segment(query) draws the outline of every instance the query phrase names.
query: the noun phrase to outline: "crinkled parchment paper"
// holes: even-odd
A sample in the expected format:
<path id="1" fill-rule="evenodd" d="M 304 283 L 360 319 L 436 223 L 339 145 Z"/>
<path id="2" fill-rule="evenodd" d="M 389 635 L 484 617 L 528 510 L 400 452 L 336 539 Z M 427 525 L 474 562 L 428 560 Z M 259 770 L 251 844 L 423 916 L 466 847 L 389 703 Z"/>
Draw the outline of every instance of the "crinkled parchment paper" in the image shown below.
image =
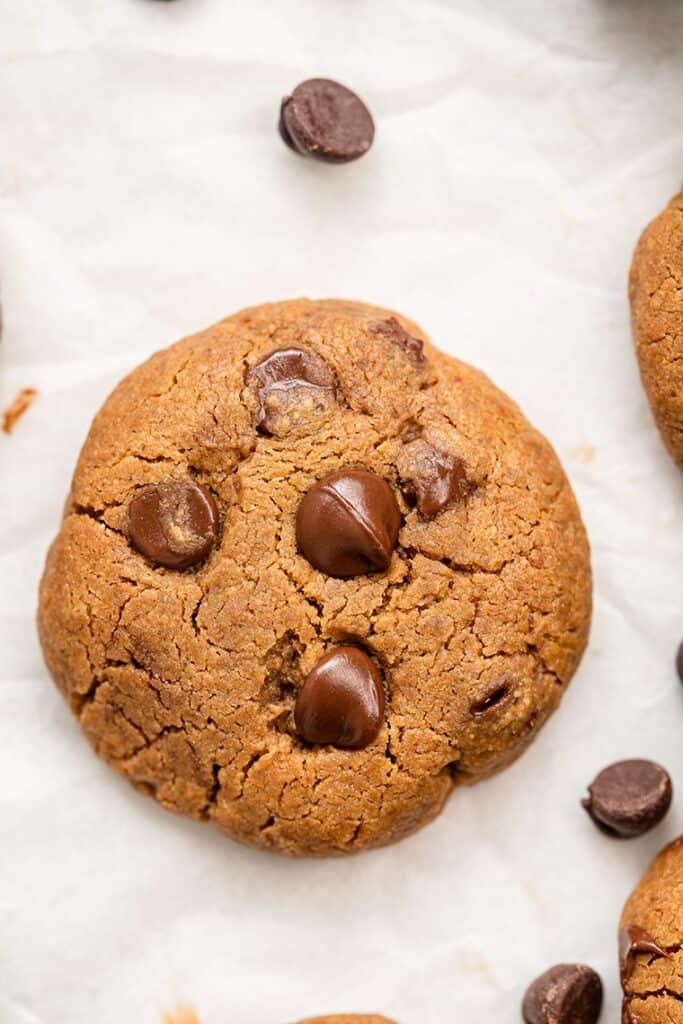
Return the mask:
<path id="1" fill-rule="evenodd" d="M 25 386 L 40 394 L 0 449 L 0 1020 L 5 1024 L 156 1024 L 178 1003 L 195 1007 L 203 1023 L 276 1024 L 327 1011 L 377 1010 L 408 1024 L 515 1021 L 525 983 L 553 961 L 584 960 L 599 968 L 607 984 L 606 1022 L 618 1014 L 614 935 L 620 907 L 652 853 L 683 827 L 681 803 L 654 834 L 626 844 L 600 836 L 577 804 L 585 785 L 606 761 L 628 755 L 660 758 L 683 788 L 683 697 L 670 663 L 683 630 L 683 484 L 655 433 L 632 356 L 625 289 L 630 252 L 640 230 L 683 179 L 683 7 L 678 0 L 114 0 L 0 0 L 0 274 L 5 324 L 0 353 L 0 408 Z M 37 582 L 48 542 L 56 528 L 73 464 L 91 417 L 120 376 L 150 352 L 251 302 L 300 295 L 347 296 L 399 308 L 420 322 L 440 346 L 490 372 L 555 444 L 578 492 L 593 544 L 596 604 L 591 648 L 563 706 L 522 761 L 497 779 L 454 795 L 439 821 L 398 846 L 340 862 L 295 863 L 240 848 L 207 828 L 173 818 L 142 798 L 94 758 L 42 665 L 34 627 Z M 296 159 L 274 132 L 279 98 L 299 80 L 318 73 L 348 82 L 370 102 L 379 127 L 370 156 L 344 168 Z"/>

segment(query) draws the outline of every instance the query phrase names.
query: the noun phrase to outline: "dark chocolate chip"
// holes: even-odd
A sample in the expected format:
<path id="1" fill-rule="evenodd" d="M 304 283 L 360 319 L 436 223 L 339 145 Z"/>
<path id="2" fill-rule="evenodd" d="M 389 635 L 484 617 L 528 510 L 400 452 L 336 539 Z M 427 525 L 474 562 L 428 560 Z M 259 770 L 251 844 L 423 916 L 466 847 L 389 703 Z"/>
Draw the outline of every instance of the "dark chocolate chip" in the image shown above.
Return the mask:
<path id="1" fill-rule="evenodd" d="M 645 954 L 656 958 L 663 957 L 668 958 L 668 952 L 660 946 L 646 930 L 636 925 L 628 925 L 621 928 L 619 932 L 619 956 L 620 974 L 622 986 L 626 985 L 633 971 L 635 964 L 635 957 L 639 954 Z"/>
<path id="2" fill-rule="evenodd" d="M 417 440 L 405 446 L 401 459 L 402 489 L 407 501 L 416 507 L 421 517 L 425 519 L 432 519 L 446 508 L 463 498 L 469 489 L 464 461 L 457 456 L 440 450 L 424 440 Z"/>
<path id="3" fill-rule="evenodd" d="M 478 698 L 471 704 L 470 709 L 473 716 L 479 717 L 494 709 L 500 710 L 503 706 L 507 705 L 512 697 L 514 688 L 511 680 L 504 676 L 491 679 Z"/>
<path id="4" fill-rule="evenodd" d="M 340 748 L 359 749 L 366 747 L 376 738 L 384 717 L 385 699 L 380 673 L 371 658 L 359 648 L 345 645 L 335 648 L 317 662 L 306 678 L 297 698 L 295 708 L 295 723 L 298 734 L 309 743 L 319 745 L 332 745 Z"/>
<path id="5" fill-rule="evenodd" d="M 589 796 L 583 799 L 582 804 L 598 827 L 610 835 L 622 838 L 629 838 L 642 835 L 661 821 L 669 809 L 672 798 L 672 784 L 668 773 L 660 766 L 652 761 L 636 759 L 618 762 L 604 769 L 588 788 Z"/>
<path id="6" fill-rule="evenodd" d="M 344 163 L 357 159 L 365 154 L 372 144 L 375 130 L 373 120 L 366 106 L 358 96 L 346 87 L 330 79 L 314 78 L 303 82 L 296 87 L 291 96 L 286 97 L 281 104 L 279 126 L 280 134 L 287 145 L 301 155 L 310 156 L 325 162 Z"/>
<path id="7" fill-rule="evenodd" d="M 128 534 L 131 544 L 152 562 L 169 568 L 182 569 L 198 564 L 207 557 L 217 537 L 219 518 L 216 502 L 208 490 L 190 480 L 170 480 L 142 488 L 131 501 L 128 510 Z"/>
<path id="8" fill-rule="evenodd" d="M 401 523 L 400 511 L 391 487 L 383 478 L 368 470 L 346 469 L 327 475 L 313 485 L 300 503 L 296 520 L 296 534 L 299 547 L 305 557 L 316 569 L 335 577 L 343 578 L 383 571 L 389 566 Z"/>
<path id="9" fill-rule="evenodd" d="M 427 361 L 423 351 L 424 345 L 423 341 L 409 334 L 394 316 L 377 323 L 371 328 L 373 332 L 385 338 L 399 347 L 414 364 L 422 365 Z"/>
<path id="10" fill-rule="evenodd" d="M 680 680 L 683 682 L 683 643 L 682 641 L 678 648 L 676 658 L 676 669 Z"/>
<path id="11" fill-rule="evenodd" d="M 282 435 L 313 415 L 321 412 L 336 399 L 335 376 L 327 363 L 316 354 L 296 348 L 283 348 L 271 352 L 247 371 L 247 383 L 255 393 L 258 401 L 257 426 L 265 434 Z"/>
<path id="12" fill-rule="evenodd" d="M 281 137 L 284 142 L 289 148 L 295 152 L 298 152 L 290 135 L 286 126 L 283 114 L 286 100 L 282 100 L 278 122 L 278 130 Z"/>
<path id="13" fill-rule="evenodd" d="M 529 986 L 524 997 L 522 1008 L 523 1018 L 526 1024 L 596 1024 L 602 1007 L 603 991 L 600 976 L 591 968 L 582 964 L 561 964 L 553 967 L 541 975 Z"/>

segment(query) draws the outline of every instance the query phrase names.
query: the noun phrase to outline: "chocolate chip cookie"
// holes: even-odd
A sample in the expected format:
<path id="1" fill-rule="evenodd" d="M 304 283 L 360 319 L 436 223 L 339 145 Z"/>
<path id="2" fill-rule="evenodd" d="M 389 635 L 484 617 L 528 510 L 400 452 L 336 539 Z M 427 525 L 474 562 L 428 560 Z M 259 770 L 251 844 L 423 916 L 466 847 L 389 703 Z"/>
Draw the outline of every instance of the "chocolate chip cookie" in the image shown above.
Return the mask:
<path id="1" fill-rule="evenodd" d="M 435 817 L 454 787 L 484 779 L 519 756 L 555 708 L 581 657 L 590 623 L 591 580 L 587 539 L 574 498 L 553 450 L 483 374 L 433 348 L 417 325 L 388 311 L 353 302 L 301 300 L 250 308 L 153 356 L 120 384 L 96 417 L 75 471 L 62 525 L 49 554 L 41 588 L 39 626 L 47 664 L 96 752 L 134 784 L 169 809 L 212 822 L 238 840 L 283 852 L 319 855 L 354 851 L 400 839 Z"/>
<path id="2" fill-rule="evenodd" d="M 683 1018 L 683 836 L 664 849 L 654 860 L 625 905 L 620 921 L 619 944 L 620 975 L 624 992 L 622 1024 L 678 1024 Z"/>
<path id="3" fill-rule="evenodd" d="M 664 441 L 679 466 L 683 465 L 683 193 L 674 197 L 666 208 L 644 231 L 637 245 L 631 268 L 629 289 L 634 340 L 642 378 L 656 422 Z"/>
<path id="4" fill-rule="evenodd" d="M 396 1024 L 394 1022 L 385 1017 L 376 1015 L 363 1015 L 352 1014 L 348 1015 L 340 1015 L 311 1018 L 299 1022 L 299 1024 Z"/>

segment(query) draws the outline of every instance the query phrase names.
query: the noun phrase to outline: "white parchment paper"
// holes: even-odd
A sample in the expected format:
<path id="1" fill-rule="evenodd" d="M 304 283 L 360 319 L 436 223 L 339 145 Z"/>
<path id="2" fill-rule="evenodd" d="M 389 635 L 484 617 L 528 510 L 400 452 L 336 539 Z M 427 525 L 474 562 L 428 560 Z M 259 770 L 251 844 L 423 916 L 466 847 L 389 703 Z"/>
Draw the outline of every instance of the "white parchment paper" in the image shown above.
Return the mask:
<path id="1" fill-rule="evenodd" d="M 683 828 L 683 803 L 649 837 L 621 844 L 599 835 L 577 804 L 585 786 L 604 763 L 628 755 L 660 758 L 683 789 L 682 694 L 671 664 L 683 627 L 681 603 L 683 482 L 658 441 L 639 381 L 630 343 L 625 283 L 632 247 L 642 226 L 678 188 L 683 176 L 683 4 L 671 0 L 0 0 L 0 279 L 6 326 L 0 350 L 0 406 L 26 385 L 41 392 L 11 437 L 0 438 L 0 1024 L 160 1024 L 163 1013 L 181 1001 L 197 1008 L 203 1024 L 276 1024 L 330 1011 L 381 1011 L 406 1024 L 516 1021 L 526 982 L 552 962 L 583 959 L 601 971 L 607 987 L 606 1022 L 618 1019 L 614 933 L 621 905 L 652 854 Z M 454 796 L 439 821 L 396 847 L 342 861 L 296 863 L 240 848 L 209 829 L 174 818 L 142 798 L 94 758 L 43 668 L 34 628 L 37 582 L 77 453 L 94 412 L 121 375 L 154 350 L 249 303 L 300 295 L 347 296 L 399 308 L 420 322 L 440 346 L 490 372 L 555 444 L 576 488 L 593 543 L 596 602 L 591 648 L 562 707 L 524 758 L 499 778 Z M 307 163 L 286 150 L 274 132 L 279 100 L 297 81 L 319 73 L 356 87 L 377 115 L 377 143 L 368 157 L 344 168 Z"/>

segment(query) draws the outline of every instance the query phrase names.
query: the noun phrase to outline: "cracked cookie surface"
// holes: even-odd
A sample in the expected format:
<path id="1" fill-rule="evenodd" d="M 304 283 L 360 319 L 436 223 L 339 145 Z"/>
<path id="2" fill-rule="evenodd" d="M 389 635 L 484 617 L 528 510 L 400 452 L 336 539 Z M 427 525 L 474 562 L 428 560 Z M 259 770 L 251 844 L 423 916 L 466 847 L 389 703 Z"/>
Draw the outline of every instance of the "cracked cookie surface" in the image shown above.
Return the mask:
<path id="1" fill-rule="evenodd" d="M 654 860 L 625 905 L 620 922 L 620 968 L 624 993 L 623 1024 L 683 1024 L 683 835 L 667 846 Z"/>
<path id="2" fill-rule="evenodd" d="M 323 855 L 382 845 L 416 830 L 436 815 L 455 786 L 478 781 L 506 766 L 524 750 L 560 700 L 585 647 L 590 619 L 591 586 L 588 544 L 574 497 L 552 448 L 482 373 L 433 349 L 414 323 L 387 311 L 352 302 L 299 300 L 250 308 L 155 355 L 121 382 L 96 417 L 76 468 L 60 532 L 50 550 L 41 586 L 39 628 L 47 664 L 95 750 L 133 784 L 173 811 L 211 821 L 237 840 L 288 853 Z M 349 467 L 375 473 L 390 485 L 402 520 L 386 570 L 336 579 L 314 568 L 296 546 L 296 512 L 304 496 L 320 478 Z M 377 735 L 362 750 L 313 745 L 297 736 L 295 699 L 314 666 L 338 645 L 359 646 L 374 661 L 387 697 Z M 147 488 L 170 483 L 172 496 L 198 487 L 215 501 L 220 520 L 206 560 L 181 570 L 156 564 L 130 544 L 129 506 Z M 172 504 L 166 518 L 183 527 L 182 513 Z M 197 550 L 180 531 L 178 551 Z"/>
<path id="3" fill-rule="evenodd" d="M 673 198 L 665 210 L 651 222 L 639 239 L 632 262 L 629 285 L 634 341 L 642 378 L 656 422 L 665 443 L 678 465 L 683 469 L 683 193 Z"/>

